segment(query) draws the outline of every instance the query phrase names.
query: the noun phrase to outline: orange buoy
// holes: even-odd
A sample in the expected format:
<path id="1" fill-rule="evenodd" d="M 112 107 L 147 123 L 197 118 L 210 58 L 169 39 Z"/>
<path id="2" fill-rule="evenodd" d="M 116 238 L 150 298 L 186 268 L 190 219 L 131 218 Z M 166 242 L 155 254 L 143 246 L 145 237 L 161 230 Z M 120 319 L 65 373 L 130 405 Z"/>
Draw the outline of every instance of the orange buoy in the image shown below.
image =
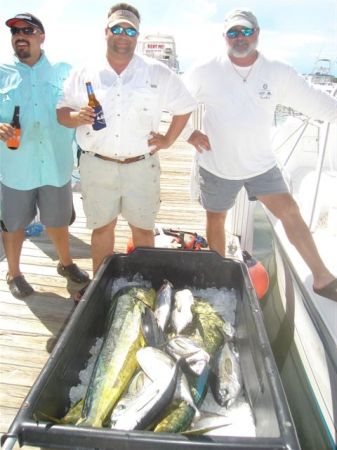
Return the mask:
<path id="1" fill-rule="evenodd" d="M 133 251 L 134 249 L 133 241 L 132 238 L 130 238 L 127 243 L 126 253 L 128 254 L 129 253 Z"/>
<path id="2" fill-rule="evenodd" d="M 258 299 L 262 299 L 268 291 L 269 285 L 269 276 L 267 271 L 261 262 L 252 257 L 248 252 L 244 251 L 242 252 L 244 261 L 248 268 L 248 270 L 252 283 L 257 295 Z"/>

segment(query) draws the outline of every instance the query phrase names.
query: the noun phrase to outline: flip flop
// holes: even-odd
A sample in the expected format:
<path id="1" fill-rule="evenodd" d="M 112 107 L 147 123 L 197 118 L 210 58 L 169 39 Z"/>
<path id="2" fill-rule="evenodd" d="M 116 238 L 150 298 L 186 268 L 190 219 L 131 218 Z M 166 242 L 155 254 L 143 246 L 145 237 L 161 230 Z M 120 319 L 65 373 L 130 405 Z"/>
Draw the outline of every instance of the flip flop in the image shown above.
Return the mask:
<path id="1" fill-rule="evenodd" d="M 336 278 L 327 285 L 321 288 L 317 288 L 313 287 L 313 291 L 317 294 L 323 297 L 325 297 L 331 300 L 336 301 L 337 301 L 337 278 Z"/>

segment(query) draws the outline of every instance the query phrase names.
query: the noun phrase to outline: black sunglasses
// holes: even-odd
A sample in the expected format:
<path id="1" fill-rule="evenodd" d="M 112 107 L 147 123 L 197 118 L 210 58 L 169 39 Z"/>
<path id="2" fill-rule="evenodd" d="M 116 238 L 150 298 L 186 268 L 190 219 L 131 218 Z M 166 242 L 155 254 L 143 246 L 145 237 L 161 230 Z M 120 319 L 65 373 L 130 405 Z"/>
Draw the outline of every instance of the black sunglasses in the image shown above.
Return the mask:
<path id="1" fill-rule="evenodd" d="M 122 26 L 116 25 L 110 28 L 112 34 L 117 35 L 125 34 L 130 37 L 135 37 L 138 33 L 136 29 L 132 27 L 123 28 Z"/>
<path id="2" fill-rule="evenodd" d="M 249 37 L 253 35 L 255 33 L 256 29 L 254 28 L 244 28 L 240 30 L 236 29 L 232 29 L 228 30 L 226 34 L 229 39 L 233 39 L 237 38 L 239 34 L 240 34 L 245 37 Z"/>
<path id="3" fill-rule="evenodd" d="M 38 29 L 37 28 L 29 27 L 17 28 L 19 27 L 11 27 L 10 30 L 12 35 L 20 34 L 21 33 L 26 36 L 30 36 L 38 33 Z"/>

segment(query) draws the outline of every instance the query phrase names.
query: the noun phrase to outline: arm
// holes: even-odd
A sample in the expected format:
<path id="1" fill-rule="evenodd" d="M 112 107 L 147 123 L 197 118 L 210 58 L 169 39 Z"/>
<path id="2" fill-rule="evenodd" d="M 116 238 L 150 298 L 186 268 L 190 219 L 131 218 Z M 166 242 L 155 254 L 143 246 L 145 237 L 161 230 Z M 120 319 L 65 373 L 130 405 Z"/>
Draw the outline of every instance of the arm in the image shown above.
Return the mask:
<path id="1" fill-rule="evenodd" d="M 205 150 L 207 151 L 211 150 L 210 145 L 210 143 L 207 135 L 198 130 L 194 130 L 190 136 L 187 140 L 187 142 L 194 146 L 199 153 L 201 153 Z"/>
<path id="2" fill-rule="evenodd" d="M 60 124 L 66 127 L 71 128 L 76 128 L 82 125 L 90 124 L 94 123 L 95 114 L 93 108 L 87 106 L 83 106 L 78 112 L 68 107 L 62 107 L 57 109 L 57 119 Z"/>
<path id="3" fill-rule="evenodd" d="M 187 122 L 191 114 L 191 112 L 183 115 L 176 115 L 172 117 L 171 123 L 165 135 L 159 133 L 151 132 L 151 137 L 148 142 L 149 146 L 152 147 L 151 153 L 154 153 L 161 149 L 166 149 L 172 145 L 180 134 Z"/>

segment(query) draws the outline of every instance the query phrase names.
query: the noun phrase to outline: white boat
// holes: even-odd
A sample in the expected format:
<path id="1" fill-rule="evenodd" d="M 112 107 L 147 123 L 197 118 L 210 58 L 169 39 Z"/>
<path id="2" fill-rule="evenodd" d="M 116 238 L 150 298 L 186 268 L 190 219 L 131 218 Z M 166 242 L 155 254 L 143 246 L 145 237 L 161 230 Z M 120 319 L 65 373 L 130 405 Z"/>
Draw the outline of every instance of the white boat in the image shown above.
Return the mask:
<path id="1" fill-rule="evenodd" d="M 337 435 L 337 303 L 314 293 L 312 287 L 313 281 L 311 272 L 287 237 L 279 220 L 260 206 L 254 210 L 253 205 L 246 206 L 243 193 L 232 213 L 232 221 L 242 234 L 241 243 L 250 245 L 249 251 L 264 262 L 270 277 L 270 287 L 261 304 L 263 309 L 266 327 L 297 430 L 302 448 L 306 450 L 336 449 Z M 337 125 L 314 121 L 295 112 L 288 112 L 287 117 L 282 117 L 282 124 L 275 129 L 274 146 L 281 167 L 315 241 L 320 254 L 331 272 L 337 276 Z M 316 72 L 311 79 L 312 83 L 320 82 L 318 87 L 336 96 L 336 83 L 332 83 L 332 77 L 320 77 Z"/>
<path id="2" fill-rule="evenodd" d="M 142 39 L 139 40 L 137 50 L 142 54 L 156 59 L 167 65 L 171 69 L 178 73 L 179 71 L 179 64 L 176 50 L 176 46 L 175 41 L 173 36 L 157 33 L 159 34 L 155 34 L 147 35 Z"/>

